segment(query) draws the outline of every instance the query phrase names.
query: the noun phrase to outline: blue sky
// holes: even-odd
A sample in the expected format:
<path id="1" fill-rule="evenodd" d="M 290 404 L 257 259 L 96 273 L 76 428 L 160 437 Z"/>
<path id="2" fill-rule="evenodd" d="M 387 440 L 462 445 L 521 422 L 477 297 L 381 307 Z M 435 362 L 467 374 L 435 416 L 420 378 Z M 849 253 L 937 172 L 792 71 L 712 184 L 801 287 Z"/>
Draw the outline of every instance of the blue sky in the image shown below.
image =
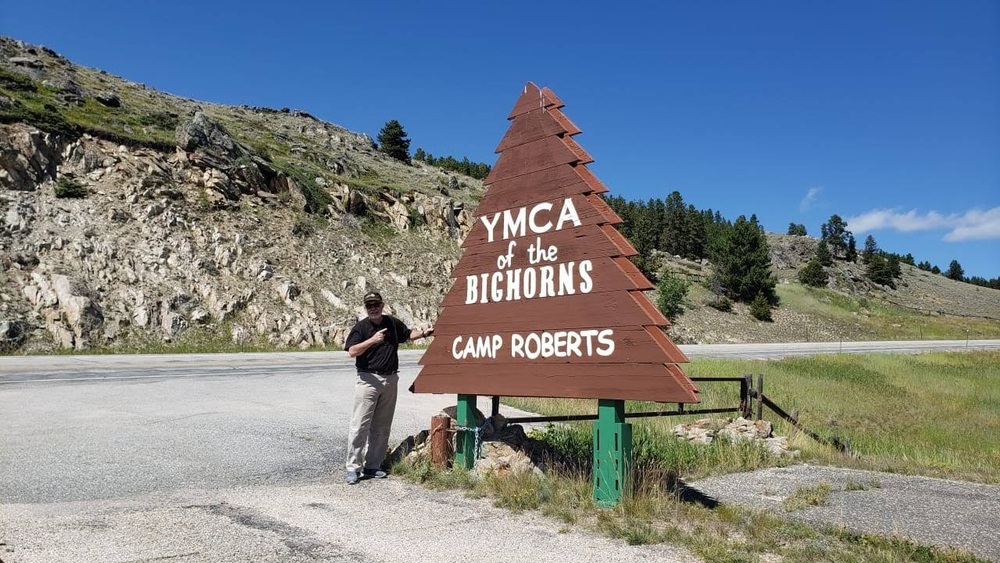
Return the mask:
<path id="1" fill-rule="evenodd" d="M 47 46 L 75 61 L 178 95 L 211 102 L 303 109 L 325 120 L 374 137 L 387 119 L 399 119 L 412 141 L 411 148 L 493 164 L 493 150 L 508 127 L 506 116 L 527 81 L 549 87 L 567 104 L 563 112 L 584 131 L 575 138 L 596 160 L 588 167 L 616 194 L 631 199 L 664 198 L 675 189 L 695 207 L 718 209 L 729 219 L 756 213 L 766 230 L 784 233 L 791 222 L 804 224 L 814 237 L 833 213 L 846 219 L 860 246 L 870 233 L 882 248 L 946 268 L 956 258 L 969 276 L 1000 277 L 1000 2 L 993 0 L 929 1 L 597 2 L 408 2 L 108 1 L 95 3 L 46 0 L 44 14 L 34 3 L 0 0 L 0 34 Z"/>

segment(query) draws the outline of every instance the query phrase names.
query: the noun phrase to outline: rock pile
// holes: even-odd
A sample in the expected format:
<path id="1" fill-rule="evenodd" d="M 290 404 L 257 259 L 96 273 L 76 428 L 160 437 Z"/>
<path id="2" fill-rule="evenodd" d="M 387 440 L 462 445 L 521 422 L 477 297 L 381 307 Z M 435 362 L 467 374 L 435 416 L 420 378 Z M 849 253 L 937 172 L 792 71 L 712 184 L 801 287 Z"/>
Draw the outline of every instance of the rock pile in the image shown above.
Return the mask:
<path id="1" fill-rule="evenodd" d="M 704 418 L 690 423 L 676 425 L 673 430 L 674 435 L 684 440 L 700 444 L 709 444 L 717 437 L 721 437 L 733 443 L 749 441 L 761 443 L 769 452 L 776 456 L 799 457 L 800 450 L 790 450 L 787 438 L 782 436 L 774 436 L 771 423 L 765 420 L 752 421 L 741 417 L 733 419 Z"/>

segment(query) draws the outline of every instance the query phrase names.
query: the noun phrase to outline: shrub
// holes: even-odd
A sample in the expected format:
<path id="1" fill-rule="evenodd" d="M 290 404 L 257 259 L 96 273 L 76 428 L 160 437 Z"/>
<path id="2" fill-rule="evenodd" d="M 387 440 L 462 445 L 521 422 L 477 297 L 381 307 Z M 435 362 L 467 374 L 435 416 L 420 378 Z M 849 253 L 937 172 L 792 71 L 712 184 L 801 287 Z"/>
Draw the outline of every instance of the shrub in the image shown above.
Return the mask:
<path id="1" fill-rule="evenodd" d="M 660 279 L 657 285 L 658 298 L 657 299 L 657 305 L 660 311 L 671 321 L 675 320 L 677 316 L 683 312 L 682 302 L 688 293 L 689 283 L 667 271 Z"/>
<path id="2" fill-rule="evenodd" d="M 752 316 L 757 319 L 763 321 L 772 321 L 771 310 L 771 306 L 766 296 L 762 292 L 757 294 L 750 304 L 749 309 Z"/>
<path id="3" fill-rule="evenodd" d="M 803 285 L 815 287 L 821 287 L 825 286 L 828 280 L 828 275 L 820 263 L 819 258 L 813 257 L 804 268 L 798 272 L 798 279 Z"/>
<path id="4" fill-rule="evenodd" d="M 85 198 L 88 194 L 87 187 L 75 180 L 66 177 L 62 177 L 57 180 L 55 187 L 55 196 L 58 198 Z"/>
<path id="5" fill-rule="evenodd" d="M 724 296 L 717 296 L 705 303 L 709 306 L 718 310 L 722 312 L 731 312 L 733 303 L 728 297 Z"/>

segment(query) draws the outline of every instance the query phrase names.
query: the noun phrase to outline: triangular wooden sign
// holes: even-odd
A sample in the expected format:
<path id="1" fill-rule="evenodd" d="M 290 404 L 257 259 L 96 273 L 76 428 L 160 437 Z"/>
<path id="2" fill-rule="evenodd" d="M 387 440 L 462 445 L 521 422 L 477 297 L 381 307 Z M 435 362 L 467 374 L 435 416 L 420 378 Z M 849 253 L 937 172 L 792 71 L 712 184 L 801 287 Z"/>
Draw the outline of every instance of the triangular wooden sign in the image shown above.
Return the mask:
<path id="1" fill-rule="evenodd" d="M 627 258 L 637 252 L 613 226 L 622 222 L 599 195 L 608 189 L 584 166 L 594 159 L 570 137 L 581 131 L 560 111 L 564 104 L 551 90 L 528 83 L 507 118 L 513 122 L 496 149 L 500 156 L 485 182 L 486 191 L 476 211 L 476 223 L 463 244 L 464 254 L 451 274 L 455 281 L 443 301 L 434 340 L 420 361 L 421 369 L 411 388 L 412 392 L 698 403 L 698 390 L 677 364 L 689 361 L 661 329 L 670 324 L 642 292 L 654 287 Z"/>

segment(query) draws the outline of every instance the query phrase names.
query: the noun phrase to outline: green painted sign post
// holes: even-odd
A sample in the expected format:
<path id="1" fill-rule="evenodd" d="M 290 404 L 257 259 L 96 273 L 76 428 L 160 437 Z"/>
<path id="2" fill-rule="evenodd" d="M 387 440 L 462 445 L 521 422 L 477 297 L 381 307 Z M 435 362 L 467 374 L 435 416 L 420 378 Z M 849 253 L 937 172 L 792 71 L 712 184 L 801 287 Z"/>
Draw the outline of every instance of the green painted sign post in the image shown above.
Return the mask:
<path id="1" fill-rule="evenodd" d="M 624 491 L 629 487 L 630 471 L 632 463 L 632 431 L 631 424 L 625 422 L 624 409 L 624 401 L 600 399 L 598 403 L 598 420 L 594 423 L 593 440 L 593 497 L 598 506 L 607 507 L 616 505 L 621 501 Z"/>
<path id="2" fill-rule="evenodd" d="M 476 453 L 476 437 L 474 432 L 469 430 L 461 430 L 456 434 L 455 447 L 455 466 L 467 469 L 472 469 L 475 463 Z M 457 400 L 457 410 L 456 414 L 458 426 L 464 428 L 476 428 L 476 420 L 475 416 L 477 399 L 476 395 L 459 394 Z"/>

